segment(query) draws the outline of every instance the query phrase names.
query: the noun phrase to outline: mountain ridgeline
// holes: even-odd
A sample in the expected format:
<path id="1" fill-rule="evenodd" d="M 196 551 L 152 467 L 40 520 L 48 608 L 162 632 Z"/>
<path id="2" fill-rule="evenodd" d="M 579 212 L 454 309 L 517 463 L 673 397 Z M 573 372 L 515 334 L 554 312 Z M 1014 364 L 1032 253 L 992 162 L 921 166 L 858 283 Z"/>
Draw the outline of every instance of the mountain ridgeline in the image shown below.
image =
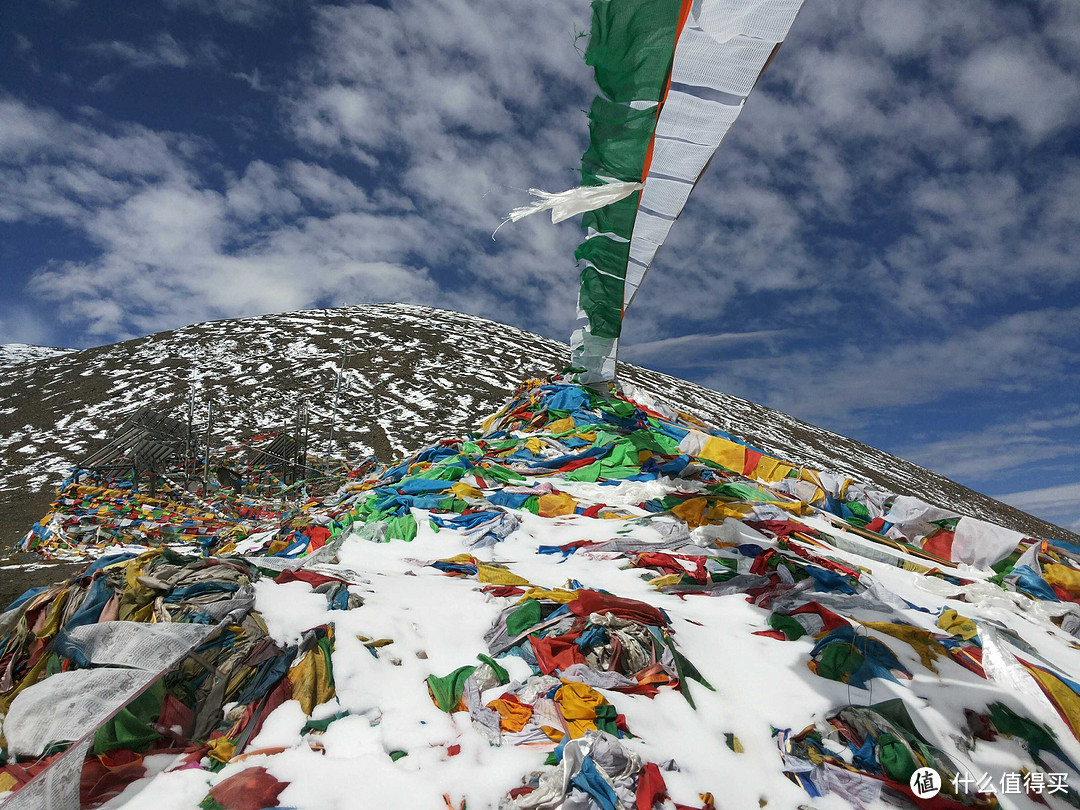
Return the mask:
<path id="1" fill-rule="evenodd" d="M 205 423 L 207 400 L 214 402 L 214 443 L 233 442 L 253 433 L 290 426 L 299 407 L 308 409 L 313 453 L 328 450 L 330 422 L 334 420 L 334 451 L 358 455 L 373 454 L 386 461 L 451 434 L 467 433 L 498 408 L 522 379 L 561 370 L 569 354 L 566 344 L 478 317 L 425 307 L 381 304 L 208 322 L 111 345 L 72 352 L 19 350 L 0 363 L 0 539 L 10 545 L 45 511 L 54 490 L 71 468 L 110 437 L 123 420 L 147 404 L 184 419 L 190 392 L 196 393 L 196 422 Z M 675 407 L 792 463 L 835 471 L 1039 538 L 1080 541 L 1075 535 L 897 457 L 740 398 L 636 366 L 621 363 L 619 377 Z M 332 411 L 343 356 L 344 366 L 336 415 Z"/>

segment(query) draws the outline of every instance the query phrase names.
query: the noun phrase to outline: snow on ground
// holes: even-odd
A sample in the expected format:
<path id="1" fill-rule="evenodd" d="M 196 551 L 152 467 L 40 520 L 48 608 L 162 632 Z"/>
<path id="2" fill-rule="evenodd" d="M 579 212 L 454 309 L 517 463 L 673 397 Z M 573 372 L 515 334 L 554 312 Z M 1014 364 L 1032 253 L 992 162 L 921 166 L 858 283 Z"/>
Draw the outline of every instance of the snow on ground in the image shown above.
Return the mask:
<path id="1" fill-rule="evenodd" d="M 467 713 L 445 714 L 429 700 L 423 680 L 476 661 L 475 653 L 487 650 L 483 636 L 500 609 L 515 600 L 485 595 L 474 580 L 446 576 L 422 563 L 468 551 L 483 562 L 497 563 L 543 588 L 566 587 L 571 582 L 653 604 L 670 614 L 679 647 L 717 690 L 690 683 L 696 709 L 676 690 L 663 691 L 654 698 L 600 690 L 624 715 L 635 737 L 622 743 L 648 762 L 674 762 L 678 768 L 664 773 L 671 799 L 698 808 L 700 793 L 711 792 L 723 808 L 851 808 L 838 794 L 813 799 L 782 775 L 773 728 L 801 729 L 840 706 L 902 697 L 931 741 L 973 772 L 997 774 L 1015 768 L 1024 750 L 982 746 L 971 752 L 956 744 L 966 708 L 1001 698 L 1001 685 L 981 680 L 951 661 L 939 661 L 940 675 L 928 674 L 910 649 L 881 634 L 916 676 L 904 685 L 874 679 L 870 692 L 815 676 L 805 667 L 813 639 L 784 642 L 751 634 L 765 629 L 768 612 L 747 603 L 743 593 L 717 597 L 660 594 L 634 569 L 604 554 L 537 555 L 537 546 L 611 537 L 657 542 L 659 533 L 644 524 L 616 533 L 611 521 L 574 515 L 546 519 L 523 511 L 521 527 L 489 549 L 470 549 L 464 538 L 447 529 L 435 534 L 420 512 L 418 536 L 412 542 L 379 544 L 351 535 L 340 548 L 338 571 L 366 601 L 361 609 L 335 613 L 304 583 L 259 582 L 257 605 L 276 640 L 295 640 L 305 628 L 336 621 L 337 646 L 333 656 L 337 700 L 317 708 L 317 718 L 347 710 L 349 716 L 332 724 L 314 752 L 299 732 L 306 719 L 294 700 L 278 707 L 249 749 L 284 747 L 284 752 L 245 759 L 216 774 L 183 771 L 161 774 L 129 789 L 130 800 L 108 806 L 154 810 L 194 810 L 210 784 L 258 764 L 289 785 L 279 798 L 282 806 L 314 810 L 402 807 L 447 810 L 444 794 L 470 808 L 493 807 L 543 761 L 543 754 L 526 746 L 492 746 L 469 722 Z M 1027 639 L 1049 662 L 1076 673 L 1079 661 L 1075 641 L 1035 615 L 944 598 L 919 574 L 838 549 L 829 556 L 864 568 L 864 580 L 932 612 L 904 614 L 930 631 L 940 610 L 951 606 L 982 624 L 999 623 Z M 1037 695 L 1022 702 L 1038 721 L 1051 726 L 1073 761 L 1080 761 L 1080 746 L 1050 704 Z M 598 486 L 545 478 L 562 491 L 580 494 Z M 520 659 L 505 658 L 513 679 L 525 679 L 530 671 Z M 357 637 L 393 639 L 374 657 Z M 643 484 L 628 482 L 607 489 L 610 502 Z M 839 535 L 844 533 L 822 518 L 806 517 L 804 523 Z M 1003 806 L 1021 808 L 1039 806 L 1026 797 L 1013 795 Z M 735 733 L 745 751 L 736 754 L 724 740 Z M 387 755 L 397 749 L 411 753 L 396 763 Z M 506 688 L 497 686 L 482 696 L 493 700 Z"/>
<path id="2" fill-rule="evenodd" d="M 0 369 L 26 363 L 31 363 L 67 354 L 75 350 L 62 348 L 48 347 L 18 343 L 0 344 Z"/>
<path id="3" fill-rule="evenodd" d="M 306 714 L 295 699 L 275 707 L 258 734 L 217 773 L 155 759 L 147 777 L 134 783 L 108 807 L 194 810 L 212 787 L 258 766 L 285 784 L 278 803 L 293 808 L 484 808 L 528 806 L 530 793 L 508 804 L 507 795 L 531 782 L 557 744 L 538 722 L 525 740 L 506 729 L 494 735 L 469 713 L 540 680 L 522 653 L 499 657 L 510 683 L 476 682 L 476 703 L 466 712 L 436 705 L 426 684 L 495 651 L 486 636 L 505 610 L 528 596 L 527 588 L 560 589 L 570 600 L 606 593 L 665 611 L 675 647 L 702 677 L 664 675 L 655 695 L 594 687 L 624 717 L 627 734 L 611 745 L 660 769 L 669 796 L 664 808 L 692 807 L 741 808 L 885 808 L 880 785 L 852 771 L 826 795 L 813 797 L 783 774 L 801 764 L 783 759 L 776 732 L 801 730 L 848 706 L 862 707 L 899 697 L 921 735 L 966 773 L 997 776 L 1033 766 L 1033 755 L 1016 737 L 984 741 L 972 735 L 964 710 L 984 712 L 997 701 L 1052 731 L 1065 757 L 1055 765 L 1080 789 L 1080 744 L 1070 727 L 1021 666 L 1018 655 L 1073 678 L 1080 670 L 1078 640 L 1052 619 L 1080 616 L 1075 600 L 1036 599 L 989 581 L 993 573 L 940 559 L 944 573 L 917 543 L 895 544 L 879 508 L 877 528 L 858 531 L 834 512 L 854 499 L 827 505 L 824 489 L 803 503 L 777 495 L 796 478 L 747 479 L 763 459 L 739 445 L 739 464 L 707 466 L 706 438 L 622 401 L 597 401 L 577 386 L 528 385 L 483 439 L 444 436 L 432 456 L 378 471 L 329 498 L 306 504 L 303 523 L 280 535 L 286 548 L 312 526 L 336 525 L 342 532 L 328 563 L 319 558 L 322 546 L 306 548 L 305 569 L 344 581 L 363 604 L 330 610 L 326 596 L 304 581 L 276 582 L 265 576 L 255 581 L 255 606 L 273 640 L 295 645 L 308 629 L 333 624 L 333 696 Z M 816 674 L 810 667 L 815 632 L 791 641 L 766 636 L 774 606 L 797 597 L 837 611 L 856 637 L 885 643 L 899 660 L 893 674 L 880 673 L 862 686 Z M 714 573 L 745 575 L 766 554 L 776 554 L 786 565 L 753 573 L 765 583 L 713 596 L 733 579 L 667 582 L 626 547 L 674 552 L 687 572 L 702 558 Z M 976 643 L 944 632 L 940 622 L 949 608 L 975 622 L 984 679 L 948 653 L 931 656 L 889 632 L 926 631 L 971 653 Z M 464 553 L 515 583 L 509 593 L 486 587 L 479 574 L 432 567 Z M 512 529 L 494 539 L 452 527 L 458 513 L 442 499 Z M 568 455 L 604 450 L 612 465 L 598 483 L 572 479 L 598 456 L 569 471 Z M 500 507 L 491 498 L 524 494 L 577 501 L 566 510 Z M 412 540 L 371 540 L 399 518 L 416 527 Z M 605 805 L 582 798 L 581 791 L 540 806 L 581 810 Z M 249 535 L 241 553 L 269 552 L 274 532 Z M 790 540 L 760 521 L 798 522 L 799 540 Z M 1027 795 L 1000 796 L 1004 808 L 1038 807 Z M 698 521 L 686 507 L 706 490 L 712 499 Z M 578 541 L 618 541 L 619 549 L 567 548 Z M 587 618 L 595 630 L 620 617 L 592 611 Z M 430 511 L 401 500 L 437 492 Z M 332 720 L 323 734 L 304 732 L 307 721 Z M 846 571 L 840 584 L 822 584 L 817 575 Z M 543 397 L 575 400 L 538 412 Z M 563 675 L 543 688 L 553 691 L 577 680 Z M 840 745 L 835 757 L 849 764 L 857 754 Z M 1077 573 L 1073 558 L 1062 549 L 1061 568 Z M 590 678 L 620 673 L 592 668 Z M 548 691 L 534 695 L 537 714 Z M 660 450 L 643 450 L 642 434 Z M 644 468 L 662 462 L 670 474 Z M 582 745 L 609 738 L 587 734 Z"/>

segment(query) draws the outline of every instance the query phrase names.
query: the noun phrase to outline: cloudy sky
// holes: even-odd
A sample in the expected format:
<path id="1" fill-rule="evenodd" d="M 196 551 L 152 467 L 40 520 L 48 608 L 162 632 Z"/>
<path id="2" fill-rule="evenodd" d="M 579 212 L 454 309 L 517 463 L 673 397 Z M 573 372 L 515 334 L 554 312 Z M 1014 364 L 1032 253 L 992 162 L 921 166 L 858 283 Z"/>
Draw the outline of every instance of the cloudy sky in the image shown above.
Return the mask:
<path id="1" fill-rule="evenodd" d="M 589 15 L 586 0 L 405 0 L 333 5 L 282 0 L 146 0 L 140 3 L 28 0 L 4 5 L 0 19 L 0 340 L 86 347 L 213 318 L 376 301 L 407 301 L 469 311 L 566 340 L 573 325 L 577 226 L 527 220 L 490 234 L 530 186 L 559 190 L 576 185 L 593 85 L 580 53 Z M 776 61 L 759 84 L 675 227 L 626 321 L 624 358 L 752 399 L 898 454 L 1080 532 L 1080 5 L 1073 0 L 808 0 Z"/>

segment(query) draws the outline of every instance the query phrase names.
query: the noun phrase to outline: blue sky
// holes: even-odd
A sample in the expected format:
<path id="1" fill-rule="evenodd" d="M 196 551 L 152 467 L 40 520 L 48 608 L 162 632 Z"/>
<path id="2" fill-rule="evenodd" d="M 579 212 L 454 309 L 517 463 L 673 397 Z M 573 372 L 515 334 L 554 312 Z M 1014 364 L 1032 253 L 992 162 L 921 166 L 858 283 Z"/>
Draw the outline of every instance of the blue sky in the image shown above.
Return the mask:
<path id="1" fill-rule="evenodd" d="M 558 191 L 576 185 L 592 83 L 574 35 L 588 27 L 585 0 L 410 0 L 334 5 L 266 0 L 150 0 L 140 3 L 39 0 L 4 5 L 0 26 L 0 340 L 86 347 L 208 319 L 390 299 L 461 309 L 566 340 L 574 318 L 576 226 L 528 220 L 490 234 L 530 186 Z M 1080 532 L 1080 4 L 1072 0 L 810 0 L 697 188 L 627 317 L 622 357 L 761 402 L 895 453 Z"/>

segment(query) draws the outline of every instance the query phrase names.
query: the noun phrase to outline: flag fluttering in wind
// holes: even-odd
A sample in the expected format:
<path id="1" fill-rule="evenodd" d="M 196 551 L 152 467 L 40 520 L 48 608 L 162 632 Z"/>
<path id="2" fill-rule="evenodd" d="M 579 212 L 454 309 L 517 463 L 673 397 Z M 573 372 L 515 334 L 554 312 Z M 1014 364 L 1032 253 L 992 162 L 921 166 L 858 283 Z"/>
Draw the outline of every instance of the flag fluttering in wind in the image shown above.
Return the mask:
<path id="1" fill-rule="evenodd" d="M 582 159 L 582 189 L 556 195 L 564 202 L 577 191 L 600 200 L 590 188 L 619 183 L 620 199 L 587 210 L 579 204 L 587 237 L 574 254 L 582 266 L 578 304 L 580 325 L 571 338 L 572 355 L 582 383 L 614 381 L 616 355 L 624 312 L 635 296 L 652 261 L 722 139 L 741 112 L 748 95 L 785 38 L 804 0 L 593 0 L 591 32 L 584 60 L 593 67 L 599 91 L 589 110 L 590 144 Z M 627 183 L 641 183 L 641 188 L 621 197 Z M 534 210 L 551 207 L 540 202 Z"/>

